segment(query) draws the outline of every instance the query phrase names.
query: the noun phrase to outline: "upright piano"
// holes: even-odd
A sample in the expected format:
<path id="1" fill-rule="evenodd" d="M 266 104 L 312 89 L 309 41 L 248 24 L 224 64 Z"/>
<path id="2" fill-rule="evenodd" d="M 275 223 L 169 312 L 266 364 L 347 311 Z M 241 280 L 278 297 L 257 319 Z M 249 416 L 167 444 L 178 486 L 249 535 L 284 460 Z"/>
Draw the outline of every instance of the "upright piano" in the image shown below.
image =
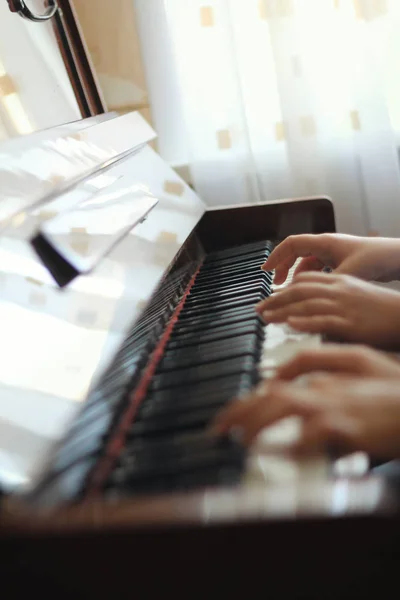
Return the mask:
<path id="1" fill-rule="evenodd" d="M 184 597 L 262 592 L 273 598 L 356 598 L 395 573 L 398 551 L 396 493 L 384 481 L 368 475 L 359 456 L 339 465 L 327 456 L 314 456 L 300 462 L 288 459 L 284 445 L 296 435 L 297 422 L 289 421 L 262 435 L 253 449 L 244 449 L 237 434 L 218 440 L 208 431 L 215 414 L 235 397 L 251 389 L 281 361 L 308 344 L 322 343 L 314 338 L 299 339 L 285 327 L 270 329 L 257 316 L 253 306 L 272 291 L 272 276 L 259 269 L 276 243 L 292 234 L 335 232 L 334 208 L 331 200 L 320 196 L 209 210 L 198 196 L 150 147 L 154 131 L 136 112 L 124 116 L 104 115 L 5 142 L 0 149 L 0 477 L 1 499 L 0 517 L 1 587 L 7 599 L 34 588 L 57 597 L 153 597 L 173 593 Z"/>

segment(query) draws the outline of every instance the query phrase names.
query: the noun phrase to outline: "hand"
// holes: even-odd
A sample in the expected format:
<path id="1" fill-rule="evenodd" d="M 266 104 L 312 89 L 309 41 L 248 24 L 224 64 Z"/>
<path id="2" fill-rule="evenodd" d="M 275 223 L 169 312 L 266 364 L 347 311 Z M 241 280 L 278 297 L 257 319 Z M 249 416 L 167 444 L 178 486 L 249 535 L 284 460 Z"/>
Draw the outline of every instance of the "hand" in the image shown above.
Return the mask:
<path id="1" fill-rule="evenodd" d="M 334 338 L 357 343 L 363 343 L 383 348 L 392 349 L 400 346 L 400 293 L 377 286 L 349 276 L 319 273 L 305 273 L 298 276 L 292 284 L 259 304 L 256 309 L 268 323 L 288 322 L 293 328 L 304 332 L 325 334 Z"/>
<path id="2" fill-rule="evenodd" d="M 317 372 L 334 373 L 341 376 L 351 377 L 355 376 L 369 378 L 396 379 L 400 382 L 400 361 L 370 348 L 362 346 L 347 346 L 325 344 L 317 350 L 304 351 L 278 369 L 275 379 L 283 381 L 292 381 L 301 376 Z"/>
<path id="3" fill-rule="evenodd" d="M 265 271 L 276 270 L 275 283 L 279 285 L 285 282 L 290 268 L 294 265 L 298 258 L 303 257 L 295 272 L 295 275 L 307 271 L 320 271 L 325 267 L 330 267 L 338 273 L 352 275 L 363 279 L 384 282 L 392 281 L 398 277 L 400 272 L 400 240 L 389 238 L 374 238 L 335 234 L 323 234 L 321 235 L 302 235 L 289 237 L 278 246 L 271 254 L 268 260 L 263 266 Z"/>
<path id="4" fill-rule="evenodd" d="M 219 415 L 214 423 L 213 432 L 217 435 L 225 435 L 234 429 L 243 431 L 243 441 L 246 445 L 250 444 L 264 428 L 275 424 L 286 417 L 297 416 L 303 420 L 303 429 L 300 439 L 291 449 L 294 453 L 304 454 L 319 451 L 330 451 L 339 456 L 359 451 L 368 453 L 379 459 L 390 459 L 400 457 L 400 408 L 399 381 L 391 381 L 375 379 L 345 379 L 335 376 L 315 377 L 305 389 L 294 384 L 274 383 L 262 394 L 254 394 L 243 401 L 237 401 Z"/>

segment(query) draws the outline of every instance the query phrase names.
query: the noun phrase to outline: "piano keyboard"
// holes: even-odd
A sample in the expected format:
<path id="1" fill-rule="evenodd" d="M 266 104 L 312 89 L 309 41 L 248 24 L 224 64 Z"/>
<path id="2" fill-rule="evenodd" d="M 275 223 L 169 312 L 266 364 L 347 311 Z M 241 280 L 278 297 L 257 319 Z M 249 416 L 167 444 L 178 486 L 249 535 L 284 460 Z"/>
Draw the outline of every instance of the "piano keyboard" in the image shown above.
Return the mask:
<path id="1" fill-rule="evenodd" d="M 260 484 L 276 485 L 286 483 L 317 481 L 324 481 L 331 475 L 346 477 L 360 477 L 366 474 L 369 468 L 369 459 L 364 453 L 357 453 L 334 461 L 324 454 L 320 453 L 313 457 L 291 458 L 284 451 L 292 444 L 298 440 L 301 433 L 301 421 L 297 418 L 287 418 L 278 424 L 263 431 L 251 449 L 247 461 L 246 473 L 244 481 L 245 486 Z M 323 343 L 323 336 L 318 334 L 309 334 L 296 331 L 286 324 L 270 324 L 265 327 L 265 333 L 263 349 L 260 365 L 260 374 L 264 382 L 273 377 L 280 366 L 293 359 L 302 351 L 315 349 Z M 290 271 L 285 283 L 278 286 L 272 285 L 272 291 L 284 289 L 293 281 L 294 274 L 301 259 L 298 259 Z M 297 385 L 306 385 L 307 378 L 301 378 Z"/>
<path id="2" fill-rule="evenodd" d="M 255 311 L 255 305 L 271 294 L 272 274 L 261 271 L 260 267 L 270 254 L 271 243 L 263 242 L 213 253 L 206 258 L 188 294 L 150 383 L 146 396 L 127 435 L 123 452 L 109 483 L 109 489 L 131 493 L 171 491 L 216 485 L 228 485 L 240 483 L 245 470 L 246 452 L 235 439 L 217 440 L 205 433 L 218 412 L 234 397 L 250 391 L 260 380 L 258 369 L 264 336 L 264 325 Z"/>
<path id="3" fill-rule="evenodd" d="M 323 342 L 321 336 L 297 333 L 286 325 L 264 325 L 255 313 L 254 305 L 275 290 L 271 274 L 260 271 L 260 266 L 268 256 L 271 246 L 267 243 L 231 249 L 208 256 L 192 288 L 170 338 L 147 395 L 132 427 L 122 456 L 110 482 L 111 489 L 131 493 L 168 491 L 185 488 L 237 484 L 247 487 L 253 485 L 325 479 L 330 475 L 331 463 L 325 455 L 294 460 L 276 449 L 284 450 L 300 433 L 299 419 L 288 419 L 263 433 L 247 454 L 235 440 L 215 440 L 203 434 L 214 417 L 232 398 L 248 391 L 256 384 L 274 375 L 278 366 L 293 357 L 303 349 L 317 346 Z M 292 281 L 297 262 L 290 272 L 285 287 Z"/>
<path id="4" fill-rule="evenodd" d="M 81 416 L 58 453 L 38 492 L 39 502 L 51 497 L 55 490 L 63 489 L 64 497 L 90 497 L 104 493 L 111 498 L 129 495 L 171 492 L 216 486 L 249 486 L 316 479 L 325 480 L 331 469 L 330 461 L 324 456 L 295 461 L 276 451 L 276 445 L 283 449 L 299 435 L 299 421 L 288 419 L 262 433 L 248 452 L 234 436 L 218 440 L 209 435 L 209 427 L 217 413 L 235 397 L 245 394 L 264 379 L 273 376 L 277 366 L 304 348 L 321 344 L 321 337 L 296 333 L 285 325 L 265 325 L 255 310 L 255 305 L 270 295 L 273 288 L 272 275 L 260 269 L 273 247 L 269 242 L 251 244 L 209 254 L 194 276 L 178 272 L 163 288 L 155 303 L 150 306 L 123 345 L 113 364 L 89 399 Z M 346 463 L 341 463 L 341 474 L 348 474 Z M 360 460 L 355 463 L 360 472 Z"/>
<path id="5" fill-rule="evenodd" d="M 288 482 L 315 480 L 324 480 L 329 476 L 332 466 L 327 456 L 320 454 L 318 456 L 292 459 L 283 451 L 299 438 L 301 431 L 301 421 L 296 418 L 289 418 L 261 433 L 258 439 L 250 451 L 247 463 L 245 485 L 263 484 L 280 484 Z M 285 324 L 268 324 L 265 328 L 263 351 L 260 363 L 260 374 L 263 380 L 268 380 L 274 376 L 279 366 L 292 359 L 303 350 L 317 348 L 322 342 L 322 336 L 297 332 Z M 292 282 L 295 271 L 301 259 L 299 259 L 290 271 L 286 282 L 279 286 L 272 285 L 272 291 L 285 288 Z"/>

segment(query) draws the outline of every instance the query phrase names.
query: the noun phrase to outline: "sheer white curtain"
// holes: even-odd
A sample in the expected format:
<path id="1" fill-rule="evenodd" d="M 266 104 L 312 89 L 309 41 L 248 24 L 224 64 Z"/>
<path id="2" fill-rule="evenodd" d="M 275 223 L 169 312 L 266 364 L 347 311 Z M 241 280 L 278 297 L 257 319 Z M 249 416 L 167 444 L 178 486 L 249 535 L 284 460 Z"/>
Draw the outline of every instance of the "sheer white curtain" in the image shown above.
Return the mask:
<path id="1" fill-rule="evenodd" d="M 400 129 L 400 2 L 396 0 L 134 0 L 154 122 L 159 135 L 159 152 L 174 166 L 189 166 L 194 187 L 209 205 L 224 205 L 310 195 L 328 194 L 335 200 L 339 230 L 361 234 L 400 235 L 400 178 L 398 148 Z"/>

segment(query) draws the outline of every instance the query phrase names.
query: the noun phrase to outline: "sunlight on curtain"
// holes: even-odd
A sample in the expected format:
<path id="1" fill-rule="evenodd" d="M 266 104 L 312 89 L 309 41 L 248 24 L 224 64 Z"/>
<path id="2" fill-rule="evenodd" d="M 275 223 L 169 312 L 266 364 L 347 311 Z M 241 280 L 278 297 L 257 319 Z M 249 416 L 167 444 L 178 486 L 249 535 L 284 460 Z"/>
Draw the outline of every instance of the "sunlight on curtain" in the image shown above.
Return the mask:
<path id="1" fill-rule="evenodd" d="M 135 0 L 154 123 L 159 135 L 159 151 L 174 166 L 189 165 L 194 186 L 209 205 L 225 205 L 322 194 L 331 196 L 336 202 L 339 230 L 361 234 L 400 235 L 400 177 L 398 151 L 400 139 L 400 1 L 390 0 Z"/>
<path id="2" fill-rule="evenodd" d="M 0 139 L 4 139 L 8 137 L 13 133 L 21 134 L 25 134 L 33 132 L 33 128 L 21 103 L 15 84 L 5 70 L 4 66 L 0 60 L 0 98 L 2 117 L 2 135 Z"/>

